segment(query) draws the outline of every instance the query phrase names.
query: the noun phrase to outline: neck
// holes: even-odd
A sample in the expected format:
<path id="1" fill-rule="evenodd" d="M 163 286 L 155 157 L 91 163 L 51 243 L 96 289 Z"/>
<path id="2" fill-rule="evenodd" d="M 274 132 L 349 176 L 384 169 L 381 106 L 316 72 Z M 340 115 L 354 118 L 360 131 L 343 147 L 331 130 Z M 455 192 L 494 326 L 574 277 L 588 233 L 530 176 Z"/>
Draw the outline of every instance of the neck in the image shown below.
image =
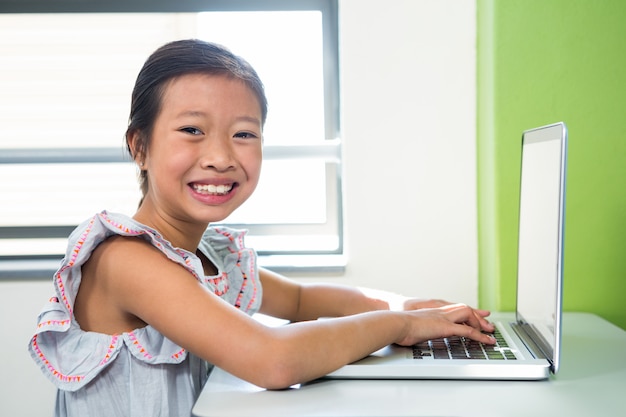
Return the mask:
<path id="1" fill-rule="evenodd" d="M 195 254 L 203 234 L 208 226 L 208 223 L 200 223 L 177 218 L 160 211 L 151 209 L 149 202 L 145 200 L 133 217 L 137 221 L 156 230 L 175 247 L 187 250 Z"/>

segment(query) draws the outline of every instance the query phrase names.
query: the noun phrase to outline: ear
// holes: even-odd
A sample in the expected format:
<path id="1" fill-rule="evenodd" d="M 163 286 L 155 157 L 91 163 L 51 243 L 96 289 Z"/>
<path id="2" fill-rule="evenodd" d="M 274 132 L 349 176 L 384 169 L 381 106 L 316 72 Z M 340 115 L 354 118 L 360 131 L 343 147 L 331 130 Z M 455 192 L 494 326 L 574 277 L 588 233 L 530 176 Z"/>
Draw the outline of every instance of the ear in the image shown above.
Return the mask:
<path id="1" fill-rule="evenodd" d="M 138 131 L 133 132 L 128 134 L 126 139 L 128 148 L 131 154 L 132 158 L 142 171 L 144 168 L 145 155 L 142 150 L 143 147 L 141 146 L 142 140 Z"/>

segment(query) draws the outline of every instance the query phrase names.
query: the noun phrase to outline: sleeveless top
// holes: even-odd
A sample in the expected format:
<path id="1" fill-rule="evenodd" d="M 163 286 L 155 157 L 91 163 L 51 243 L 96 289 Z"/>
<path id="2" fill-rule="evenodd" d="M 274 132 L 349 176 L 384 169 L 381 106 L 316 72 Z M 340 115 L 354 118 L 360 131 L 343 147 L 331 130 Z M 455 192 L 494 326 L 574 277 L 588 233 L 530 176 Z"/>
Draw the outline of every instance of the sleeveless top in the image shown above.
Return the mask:
<path id="1" fill-rule="evenodd" d="M 35 335 L 31 339 L 28 347 L 32 357 L 46 376 L 58 387 L 55 416 L 94 416 L 101 415 L 132 416 L 176 416 L 189 415 L 193 404 L 207 379 L 211 365 L 172 342 L 149 325 L 129 332 L 110 335 L 82 330 L 74 317 L 73 306 L 81 281 L 81 268 L 96 247 L 106 239 L 113 235 L 132 236 L 145 240 L 160 250 L 172 261 L 181 265 L 209 290 L 237 308 L 251 315 L 259 310 L 262 296 L 254 250 L 244 247 L 245 232 L 223 227 L 209 227 L 204 234 L 198 249 L 217 267 L 217 276 L 204 276 L 201 261 L 194 253 L 174 247 L 155 230 L 139 223 L 127 216 L 103 211 L 76 228 L 69 238 L 67 252 L 53 278 L 55 293 L 48 301 L 39 316 Z"/>

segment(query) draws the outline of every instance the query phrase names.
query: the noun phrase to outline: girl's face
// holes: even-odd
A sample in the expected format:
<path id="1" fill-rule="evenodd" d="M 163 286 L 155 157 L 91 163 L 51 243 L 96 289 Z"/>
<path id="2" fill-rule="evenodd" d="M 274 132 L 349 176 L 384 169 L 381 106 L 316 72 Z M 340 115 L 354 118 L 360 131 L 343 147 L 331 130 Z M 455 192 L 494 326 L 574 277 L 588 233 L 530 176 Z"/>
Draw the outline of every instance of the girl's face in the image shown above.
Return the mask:
<path id="1" fill-rule="evenodd" d="M 260 105 L 254 93 L 240 80 L 219 75 L 191 74 L 174 79 L 166 86 L 161 105 L 161 111 L 155 122 L 151 144 L 143 162 L 143 169 L 147 169 L 149 185 L 145 200 L 157 210 L 164 210 L 160 214 L 168 217 L 190 222 L 210 223 L 223 220 L 249 198 L 258 183 L 262 158 L 262 126 Z"/>

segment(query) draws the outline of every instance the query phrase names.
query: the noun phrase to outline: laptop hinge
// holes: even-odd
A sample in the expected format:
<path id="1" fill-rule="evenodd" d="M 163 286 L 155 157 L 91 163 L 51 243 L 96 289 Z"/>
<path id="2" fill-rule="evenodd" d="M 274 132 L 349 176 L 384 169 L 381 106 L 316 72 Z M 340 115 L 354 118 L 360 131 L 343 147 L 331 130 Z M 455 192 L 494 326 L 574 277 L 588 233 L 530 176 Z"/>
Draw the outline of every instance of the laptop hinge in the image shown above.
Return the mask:
<path id="1" fill-rule="evenodd" d="M 511 326 L 530 352 L 538 359 L 546 359 L 553 368 L 552 357 L 552 349 L 544 339 L 530 324 L 521 322 L 513 322 Z"/>

